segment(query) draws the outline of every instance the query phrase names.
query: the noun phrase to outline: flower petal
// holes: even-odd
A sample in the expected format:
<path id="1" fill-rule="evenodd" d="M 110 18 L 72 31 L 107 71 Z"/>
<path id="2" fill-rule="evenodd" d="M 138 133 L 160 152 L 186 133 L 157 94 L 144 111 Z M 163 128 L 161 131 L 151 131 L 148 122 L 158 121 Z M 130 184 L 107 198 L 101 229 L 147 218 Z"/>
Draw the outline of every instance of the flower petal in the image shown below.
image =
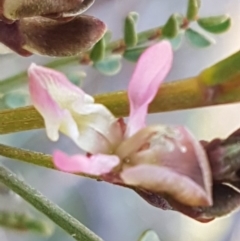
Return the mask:
<path id="1" fill-rule="evenodd" d="M 58 169 L 66 172 L 75 173 L 83 173 L 91 175 L 97 175 L 97 176 L 108 173 L 115 167 L 119 164 L 120 161 L 118 157 L 113 155 L 104 155 L 100 154 L 96 155 L 93 155 L 89 157 L 81 155 L 70 156 L 58 150 L 54 152 L 53 156 L 54 164 Z"/>
<path id="2" fill-rule="evenodd" d="M 113 152 L 116 146 L 122 141 L 123 135 L 121 127 L 118 121 L 108 109 L 104 106 L 100 104 L 93 104 L 79 105 L 75 102 L 72 106 L 74 113 L 76 116 L 76 121 L 78 125 L 78 127 L 80 131 L 88 126 L 90 128 L 91 128 L 106 138 L 110 145 L 109 149 L 111 149 L 110 152 Z"/>
<path id="3" fill-rule="evenodd" d="M 169 168 L 143 164 L 124 170 L 120 175 L 123 180 L 126 184 L 134 186 L 159 193 L 163 193 L 171 196 L 180 202 L 190 206 L 209 205 L 208 197 L 202 188 L 190 178 L 188 176 L 182 175 Z"/>
<path id="4" fill-rule="evenodd" d="M 194 207 L 187 206 L 177 202 L 175 200 L 169 199 L 167 200 L 174 209 L 175 210 L 181 212 L 186 215 L 197 220 L 198 221 L 206 223 L 207 222 L 214 220 L 216 218 L 225 216 L 239 209 L 240 205 L 240 193 L 234 189 L 227 185 L 220 183 L 216 184 L 214 184 L 212 188 L 213 190 L 213 203 L 211 206 L 203 207 L 202 206 Z"/>
<path id="5" fill-rule="evenodd" d="M 212 184 L 210 167 L 204 150 L 200 143 L 196 140 L 194 138 L 188 130 L 180 126 L 164 126 L 159 125 L 155 126 L 151 126 L 144 128 L 131 137 L 125 140 L 117 149 L 116 153 L 122 160 L 126 160 L 123 166 L 124 171 L 140 165 L 147 164 L 151 165 L 154 167 L 163 167 L 167 168 L 177 175 L 189 179 L 196 186 L 198 186 L 198 190 L 202 190 L 208 203 L 211 203 L 211 188 Z"/>
<path id="6" fill-rule="evenodd" d="M 94 104 L 94 99 L 90 96 L 84 93 L 81 89 L 70 83 L 64 75 L 59 72 L 43 67 L 37 66 L 33 64 L 29 69 L 30 85 L 29 83 L 31 97 L 34 105 L 44 118 L 47 133 L 50 139 L 54 141 L 58 139 L 58 131 L 60 131 L 71 138 L 78 146 L 93 154 L 100 152 L 105 153 L 109 153 L 115 144 L 119 142 L 122 136 L 121 131 L 116 119 L 114 117 L 104 106 L 98 104 Z"/>
<path id="7" fill-rule="evenodd" d="M 59 72 L 32 64 L 28 70 L 29 80 L 30 80 L 29 85 L 30 93 L 33 104 L 38 111 L 40 112 L 44 119 L 47 132 L 49 138 L 55 142 L 58 138 L 58 131 L 61 127 L 65 130 L 65 134 L 74 135 L 75 137 L 79 135 L 78 134 L 77 126 L 70 114 L 70 112 L 66 109 L 73 101 L 77 101 L 84 104 L 85 93 L 80 89 L 71 84 L 64 75 Z M 89 96 L 89 101 L 92 102 L 94 101 Z M 67 125 L 70 128 L 66 128 Z"/>
<path id="8" fill-rule="evenodd" d="M 212 178 L 210 165 L 205 152 L 202 146 L 193 136 L 187 129 L 181 126 L 170 127 L 172 131 L 171 135 L 165 137 L 165 144 L 163 139 L 160 138 L 160 146 L 159 145 L 158 136 L 156 140 L 151 140 L 152 144 L 151 145 L 154 149 L 158 149 L 164 144 L 167 148 L 160 148 L 160 151 L 157 152 L 158 160 L 160 164 L 170 168 L 179 174 L 184 175 L 190 178 L 204 190 L 209 200 L 209 203 L 211 203 L 211 198 Z"/>
<path id="9" fill-rule="evenodd" d="M 141 56 L 138 62 L 128 87 L 128 94 L 130 102 L 130 113 L 128 127 L 126 135 L 130 136 L 136 132 L 141 128 L 145 126 L 145 119 L 149 105 L 157 93 L 159 87 L 171 68 L 172 62 L 173 57 L 172 50 L 170 43 L 166 41 L 163 41 L 159 43 L 152 46 L 145 51 Z"/>
<path id="10" fill-rule="evenodd" d="M 147 144 L 148 144 L 150 140 L 152 137 L 153 136 L 160 132 L 165 132 L 165 126 L 156 125 L 154 126 L 149 126 L 140 130 L 132 136 L 126 139 L 120 144 L 115 153 L 122 159 L 129 158 L 133 153 L 137 152 Z"/>
<path id="11" fill-rule="evenodd" d="M 61 127 L 65 129 L 66 134 L 72 135 L 76 136 L 78 133 L 77 127 L 69 111 L 61 108 L 56 99 L 60 99 L 61 98 L 60 94 L 56 95 L 59 92 L 63 94 L 68 92 L 69 96 L 71 92 L 71 86 L 68 86 L 68 82 L 63 75 L 59 73 L 46 68 L 41 67 L 34 64 L 32 64 L 28 71 L 30 81 L 29 86 L 31 98 L 34 106 L 40 112 L 44 119 L 45 124 L 48 137 L 54 141 L 58 140 L 59 136 L 58 131 Z M 76 89 L 75 94 L 76 98 L 81 98 L 82 92 Z M 58 78 L 62 88 L 57 91 L 56 80 Z M 65 90 L 61 90 L 64 86 Z M 57 97 L 54 99 L 55 95 Z M 71 96 L 75 96 L 73 94 Z M 53 75 L 56 74 L 56 76 Z"/>

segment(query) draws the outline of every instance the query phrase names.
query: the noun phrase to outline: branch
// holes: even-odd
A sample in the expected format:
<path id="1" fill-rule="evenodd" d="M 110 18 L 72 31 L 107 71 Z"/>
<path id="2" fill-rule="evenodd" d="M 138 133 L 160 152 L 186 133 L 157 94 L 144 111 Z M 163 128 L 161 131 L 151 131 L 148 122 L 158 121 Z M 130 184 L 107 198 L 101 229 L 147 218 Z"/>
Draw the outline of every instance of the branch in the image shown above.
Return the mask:
<path id="1" fill-rule="evenodd" d="M 17 177 L 17 175 L 13 173 L 9 170 L 1 166 L 0 167 L 0 181 L 32 205 L 41 212 L 43 213 L 68 233 L 76 240 L 81 241 L 103 241 L 103 240 L 83 225 L 77 220 L 49 200 L 36 190 Z"/>
<path id="2" fill-rule="evenodd" d="M 223 104 L 232 103 L 240 101 L 240 51 L 208 68 L 195 77 L 183 80 L 179 80 L 174 82 L 163 84 L 152 103 L 149 105 L 149 113 L 154 113 L 166 111 L 180 110 Z M 0 111 L 0 134 L 4 134 L 28 130 L 43 128 L 44 124 L 43 120 L 39 113 L 31 106 L 28 107 L 11 110 Z M 129 110 L 129 104 L 126 91 L 121 91 L 95 96 L 96 102 L 104 105 L 117 117 L 121 117 L 128 116 Z"/>

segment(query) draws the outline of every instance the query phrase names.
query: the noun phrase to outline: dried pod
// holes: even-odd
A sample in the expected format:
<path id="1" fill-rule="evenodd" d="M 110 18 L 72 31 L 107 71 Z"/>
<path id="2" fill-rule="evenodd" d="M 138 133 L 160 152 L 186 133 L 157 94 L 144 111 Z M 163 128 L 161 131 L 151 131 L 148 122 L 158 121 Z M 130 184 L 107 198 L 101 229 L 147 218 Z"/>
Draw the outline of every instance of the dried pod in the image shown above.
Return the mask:
<path id="1" fill-rule="evenodd" d="M 0 0 L 0 19 L 5 20 L 18 20 L 23 18 L 48 15 L 51 17 L 57 17 L 74 16 L 81 13 L 93 4 L 94 0 L 41 0 L 43 1 L 35 0 Z"/>
<path id="2" fill-rule="evenodd" d="M 25 18 L 17 21 L 10 25 L 0 21 L 0 41 L 8 47 L 21 55 L 26 56 L 33 53 L 50 56 L 71 56 L 80 54 L 80 53 L 89 49 L 104 35 L 106 28 L 105 24 L 96 18 L 89 16 L 81 15 L 70 21 L 57 21 L 41 17 Z"/>

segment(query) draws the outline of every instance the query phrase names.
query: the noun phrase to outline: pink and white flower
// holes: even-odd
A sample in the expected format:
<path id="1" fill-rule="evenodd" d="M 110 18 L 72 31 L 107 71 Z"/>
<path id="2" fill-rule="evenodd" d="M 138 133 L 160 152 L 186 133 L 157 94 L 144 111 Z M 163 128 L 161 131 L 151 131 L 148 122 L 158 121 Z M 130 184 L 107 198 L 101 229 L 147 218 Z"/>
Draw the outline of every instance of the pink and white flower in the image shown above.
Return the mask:
<path id="1" fill-rule="evenodd" d="M 44 119 L 48 136 L 52 140 L 57 140 L 59 131 L 70 137 L 82 149 L 91 154 L 87 156 L 81 155 L 69 156 L 59 150 L 55 151 L 53 157 L 55 166 L 62 171 L 77 173 L 82 173 L 100 176 L 103 180 L 149 191 L 162 194 L 175 200 L 183 205 L 194 206 L 208 206 L 212 204 L 211 191 L 212 182 L 209 164 L 203 148 L 187 129 L 181 126 L 166 126 L 160 125 L 146 126 L 146 118 L 149 105 L 156 95 L 161 84 L 171 68 L 173 56 L 170 44 L 165 40 L 149 48 L 141 55 L 128 87 L 128 94 L 130 105 L 130 117 L 125 129 L 121 124 L 103 105 L 94 103 L 94 99 L 70 83 L 63 74 L 49 69 L 33 65 L 29 69 L 30 91 L 34 105 Z"/>

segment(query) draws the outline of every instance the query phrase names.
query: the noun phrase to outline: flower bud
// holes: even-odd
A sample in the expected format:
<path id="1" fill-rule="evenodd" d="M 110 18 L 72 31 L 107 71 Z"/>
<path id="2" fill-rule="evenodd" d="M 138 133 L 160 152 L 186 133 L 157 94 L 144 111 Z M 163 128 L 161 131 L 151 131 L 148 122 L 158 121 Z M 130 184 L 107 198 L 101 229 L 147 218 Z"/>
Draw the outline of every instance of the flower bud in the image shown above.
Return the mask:
<path id="1" fill-rule="evenodd" d="M 20 19 L 12 24 L 7 24 L 3 22 L 0 22 L 0 41 L 8 47 L 21 55 L 26 56 L 33 53 L 50 56 L 71 56 L 80 54 L 80 53 L 89 49 L 104 35 L 106 27 L 104 23 L 94 17 L 81 15 L 70 21 L 57 21 L 41 17 L 36 17 Z"/>
<path id="2" fill-rule="evenodd" d="M 204 144 L 204 147 L 207 153 L 211 167 L 213 178 L 214 181 L 218 181 L 230 183 L 240 181 L 240 147 L 239 143 L 240 137 L 240 131 L 238 130 L 232 134 L 226 139 L 224 140 L 216 139 L 210 142 L 211 143 Z"/>
<path id="3" fill-rule="evenodd" d="M 41 0 L 43 1 L 35 0 L 0 0 L 0 19 L 5 20 L 5 19 L 12 20 L 16 20 L 29 17 L 42 16 L 48 15 L 55 17 L 59 16 L 60 17 L 66 17 L 63 15 L 70 16 L 68 15 L 74 16 L 84 11 L 93 4 L 94 0 Z"/>

